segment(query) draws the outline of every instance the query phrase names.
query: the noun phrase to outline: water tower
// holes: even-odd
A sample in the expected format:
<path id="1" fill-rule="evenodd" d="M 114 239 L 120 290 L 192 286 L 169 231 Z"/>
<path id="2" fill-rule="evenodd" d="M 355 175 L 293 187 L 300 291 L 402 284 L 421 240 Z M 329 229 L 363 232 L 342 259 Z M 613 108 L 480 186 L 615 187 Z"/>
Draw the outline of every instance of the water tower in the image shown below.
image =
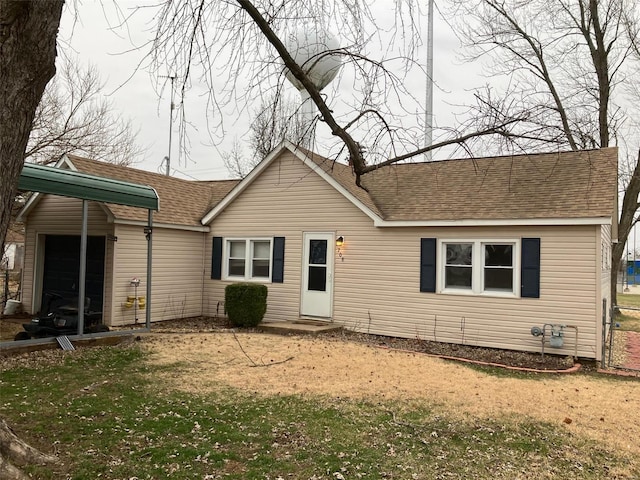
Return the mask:
<path id="1" fill-rule="evenodd" d="M 302 25 L 284 41 L 285 46 L 295 62 L 299 65 L 319 91 L 325 88 L 336 76 L 341 66 L 341 58 L 338 52 L 339 46 L 338 39 L 327 30 L 316 24 L 307 24 Z M 314 120 L 315 108 L 310 96 L 302 84 L 287 68 L 284 76 L 299 90 L 301 97 L 301 109 L 304 127 L 309 128 Z M 304 147 L 311 147 L 312 138 L 310 131 L 301 142 Z"/>

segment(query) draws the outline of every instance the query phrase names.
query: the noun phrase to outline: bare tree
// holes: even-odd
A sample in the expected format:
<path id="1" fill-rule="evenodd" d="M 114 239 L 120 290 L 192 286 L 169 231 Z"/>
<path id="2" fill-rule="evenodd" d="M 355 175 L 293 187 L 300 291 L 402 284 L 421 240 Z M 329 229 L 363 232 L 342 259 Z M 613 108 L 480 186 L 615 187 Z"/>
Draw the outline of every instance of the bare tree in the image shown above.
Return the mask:
<path id="1" fill-rule="evenodd" d="M 221 155 L 225 167 L 233 179 L 234 178 L 244 178 L 260 161 L 253 158 L 248 158 L 246 156 L 241 143 L 236 136 L 234 140 L 230 151 L 224 152 Z"/>
<path id="2" fill-rule="evenodd" d="M 612 247 L 612 301 L 616 299 L 616 277 L 628 235 L 637 217 L 640 188 L 640 166 L 635 153 L 640 141 L 637 130 L 628 129 L 632 105 L 625 104 L 620 84 L 639 83 L 636 76 L 630 74 L 640 63 L 630 55 L 637 44 L 638 13 L 634 2 L 626 0 L 533 0 L 525 2 L 516 0 L 455 0 L 455 18 L 460 18 L 459 27 L 473 60 L 486 55 L 491 58 L 490 71 L 496 81 L 505 85 L 503 89 L 489 88 L 477 93 L 478 101 L 469 122 L 490 118 L 522 118 L 508 133 L 512 147 L 528 152 L 553 148 L 579 149 L 605 147 L 625 139 L 629 154 L 623 151 L 623 163 L 630 168 L 622 169 L 624 192 L 619 223 L 619 242 Z M 504 145 L 492 143 L 494 147 L 504 150 Z"/>
<path id="3" fill-rule="evenodd" d="M 177 72 L 183 96 L 194 79 L 209 85 L 211 109 L 216 113 L 231 103 L 242 108 L 256 98 L 266 99 L 279 97 L 284 80 L 283 72 L 288 70 L 305 89 L 318 110 L 316 121 L 326 126 L 331 134 L 338 139 L 336 157 L 344 155 L 356 174 L 356 183 L 360 186 L 360 176 L 383 166 L 406 160 L 442 146 L 465 143 L 475 138 L 493 134 L 503 134 L 516 119 L 508 118 L 496 123 L 488 119 L 466 132 L 455 131 L 444 140 L 432 145 L 422 145 L 423 130 L 403 127 L 402 119 L 409 114 L 413 116 L 419 103 L 403 82 L 406 74 L 417 65 L 413 59 L 419 39 L 417 2 L 398 0 L 387 6 L 395 16 L 395 23 L 380 27 L 368 4 L 354 0 L 341 0 L 314 2 L 268 1 L 205 2 L 197 0 L 187 0 L 177 3 L 165 2 L 156 16 L 159 20 L 151 60 L 155 70 Z M 309 65 L 297 65 L 284 43 L 301 26 L 324 29 L 329 23 L 340 33 L 343 47 L 325 53 L 339 56 L 353 83 L 350 88 L 356 99 L 353 104 L 339 103 L 336 95 L 322 94 L 308 75 Z M 370 41 L 382 29 L 395 31 L 394 41 L 383 46 L 377 58 L 368 53 Z"/>
<path id="4" fill-rule="evenodd" d="M 305 124 L 298 106 L 294 102 L 282 97 L 277 97 L 262 103 L 250 127 L 249 145 L 255 161 L 253 166 L 266 157 L 282 140 L 286 139 L 296 144 L 309 136 L 309 129 L 314 127 Z"/>
<path id="5" fill-rule="evenodd" d="M 53 80 L 48 84 L 36 111 L 25 156 L 26 161 L 42 164 L 54 163 L 64 154 L 74 152 L 85 155 L 94 159 L 122 165 L 129 165 L 145 150 L 136 143 L 136 134 L 130 122 L 122 119 L 114 110 L 112 105 L 103 94 L 103 86 L 97 68 L 91 65 L 83 69 L 74 58 L 63 56 L 61 66 Z"/>
<path id="6" fill-rule="evenodd" d="M 239 139 L 235 137 L 230 151 L 222 153 L 223 163 L 233 178 L 243 178 L 285 139 L 295 144 L 301 144 L 307 141 L 312 135 L 313 125 L 307 125 L 302 117 L 299 106 L 284 97 L 277 97 L 263 103 L 255 113 L 255 117 L 250 126 L 248 145 L 250 154 L 246 154 Z"/>

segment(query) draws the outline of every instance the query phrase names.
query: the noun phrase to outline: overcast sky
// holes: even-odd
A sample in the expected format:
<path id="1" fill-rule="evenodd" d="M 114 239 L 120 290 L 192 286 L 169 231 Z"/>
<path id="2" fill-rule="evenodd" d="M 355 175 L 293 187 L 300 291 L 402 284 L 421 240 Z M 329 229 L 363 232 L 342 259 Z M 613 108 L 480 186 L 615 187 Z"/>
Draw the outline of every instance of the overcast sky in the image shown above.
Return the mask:
<path id="1" fill-rule="evenodd" d="M 97 66 L 106 85 L 105 91 L 120 114 L 131 121 L 139 131 L 139 142 L 148 148 L 145 158 L 138 161 L 135 166 L 150 171 L 161 171 L 161 162 L 168 152 L 169 114 L 170 103 L 168 88 L 160 97 L 153 87 L 153 79 L 147 71 L 135 69 L 147 50 L 132 51 L 132 45 L 142 45 L 151 37 L 153 21 L 148 12 L 138 11 L 128 22 L 128 30 L 115 28 L 119 22 L 113 4 L 89 0 L 79 4 L 76 11 L 65 8 L 60 33 L 63 48 L 74 52 L 82 63 L 90 62 Z M 187 176 L 203 179 L 217 179 L 228 178 L 229 174 L 223 164 L 220 153 L 230 150 L 234 135 L 242 139 L 251 120 L 245 117 L 239 119 L 231 111 L 225 118 L 225 135 L 222 143 L 213 146 L 208 132 L 204 103 L 205 91 L 196 88 L 188 94 L 187 103 L 189 119 L 197 131 L 191 130 L 190 161 L 178 161 L 177 127 L 175 123 L 173 131 L 172 166 Z M 487 82 L 480 74 L 480 66 L 465 64 L 460 61 L 458 40 L 437 11 L 435 21 L 434 75 L 437 85 L 434 89 L 434 125 L 453 126 L 452 104 L 459 104 L 470 97 L 470 90 Z M 417 98 L 424 98 L 425 79 L 420 75 L 407 79 Z M 127 15 L 138 2 L 122 0 L 116 5 Z M 435 153 L 434 158 L 451 155 L 447 152 Z M 391 3 L 380 0 L 382 8 L 388 7 Z M 421 53 L 421 61 L 426 61 L 426 53 Z M 293 86 L 289 86 L 290 92 L 297 92 Z M 426 32 L 426 18 L 423 25 Z"/>

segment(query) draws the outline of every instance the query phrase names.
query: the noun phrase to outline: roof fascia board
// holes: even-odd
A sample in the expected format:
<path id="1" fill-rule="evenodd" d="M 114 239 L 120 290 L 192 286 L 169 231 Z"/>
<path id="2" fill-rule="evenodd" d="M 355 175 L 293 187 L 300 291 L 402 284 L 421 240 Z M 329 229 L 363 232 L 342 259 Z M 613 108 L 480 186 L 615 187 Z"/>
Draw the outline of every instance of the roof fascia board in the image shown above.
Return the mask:
<path id="1" fill-rule="evenodd" d="M 176 230 L 180 230 L 200 232 L 204 232 L 206 233 L 210 231 L 210 227 L 207 225 L 202 226 L 194 225 L 183 225 L 164 223 L 158 223 L 154 222 L 152 227 L 171 229 Z M 114 218 L 113 223 L 119 225 L 140 226 L 144 227 L 148 226 L 147 221 L 137 220 L 130 220 Z"/>
<path id="2" fill-rule="evenodd" d="M 78 172 L 78 170 L 66 153 L 56 164 L 55 167 L 58 168 L 63 168 L 65 167 L 72 171 Z"/>
<path id="3" fill-rule="evenodd" d="M 511 219 L 496 219 L 476 220 L 472 219 L 456 220 L 409 221 L 404 221 L 382 220 L 374 222 L 374 226 L 379 228 L 392 227 L 464 227 L 487 226 L 554 226 L 577 225 L 607 225 L 612 223 L 611 217 L 586 217 L 584 218 L 537 218 L 529 219 L 525 218 Z"/>

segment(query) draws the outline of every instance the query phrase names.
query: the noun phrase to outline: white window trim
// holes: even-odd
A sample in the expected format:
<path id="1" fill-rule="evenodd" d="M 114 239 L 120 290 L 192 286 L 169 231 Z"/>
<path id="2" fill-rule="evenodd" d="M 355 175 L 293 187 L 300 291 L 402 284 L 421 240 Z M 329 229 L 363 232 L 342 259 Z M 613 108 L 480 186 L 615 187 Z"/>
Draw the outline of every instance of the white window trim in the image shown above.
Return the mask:
<path id="1" fill-rule="evenodd" d="M 222 280 L 249 282 L 262 283 L 271 283 L 273 271 L 273 237 L 225 237 L 223 243 L 222 259 L 223 263 L 223 273 Z M 252 276 L 253 261 L 253 242 L 269 242 L 269 277 L 256 277 Z M 229 266 L 230 242 L 241 242 L 245 241 L 245 276 L 229 275 Z"/>
<path id="2" fill-rule="evenodd" d="M 449 239 L 438 239 L 436 260 L 437 274 L 437 293 L 491 297 L 516 298 L 520 297 L 521 259 L 521 240 L 518 238 L 501 238 L 497 239 L 487 238 L 476 239 L 462 238 L 453 238 Z M 513 245 L 513 292 L 504 292 L 493 290 L 484 291 L 484 272 L 485 264 L 483 248 L 487 244 L 492 244 Z M 472 289 L 445 287 L 446 245 L 453 243 L 472 243 Z"/>

